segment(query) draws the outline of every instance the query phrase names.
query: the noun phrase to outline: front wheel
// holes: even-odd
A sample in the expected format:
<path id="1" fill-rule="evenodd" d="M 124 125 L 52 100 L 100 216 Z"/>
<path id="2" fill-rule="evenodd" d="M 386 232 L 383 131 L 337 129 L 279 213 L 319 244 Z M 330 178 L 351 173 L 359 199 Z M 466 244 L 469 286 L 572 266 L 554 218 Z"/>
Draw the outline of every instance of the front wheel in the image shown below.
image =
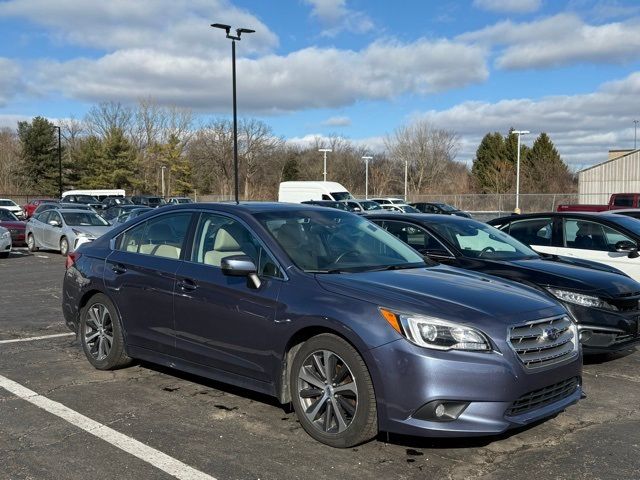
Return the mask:
<path id="1" fill-rule="evenodd" d="M 66 237 L 62 237 L 60 241 L 60 254 L 63 256 L 67 256 L 69 252 L 69 243 L 67 238 Z"/>
<path id="2" fill-rule="evenodd" d="M 131 359 L 126 353 L 123 333 L 119 315 L 115 307 L 109 298 L 102 294 L 95 294 L 81 310 L 79 332 L 81 343 L 86 356 L 90 363 L 99 370 L 110 370 L 125 367 L 131 363 Z"/>
<path id="3" fill-rule="evenodd" d="M 28 249 L 30 252 L 34 252 L 38 251 L 38 247 L 36 246 L 35 239 L 33 235 L 34 234 L 29 234 L 27 238 L 27 245 Z"/>
<path id="4" fill-rule="evenodd" d="M 341 338 L 331 334 L 321 334 L 308 340 L 297 352 L 292 365 L 290 383 L 292 402 L 298 418 L 305 431 L 315 439 L 332 447 L 348 448 L 368 441 L 377 435 L 377 419 L 376 400 L 370 375 L 362 358 L 350 344 Z"/>

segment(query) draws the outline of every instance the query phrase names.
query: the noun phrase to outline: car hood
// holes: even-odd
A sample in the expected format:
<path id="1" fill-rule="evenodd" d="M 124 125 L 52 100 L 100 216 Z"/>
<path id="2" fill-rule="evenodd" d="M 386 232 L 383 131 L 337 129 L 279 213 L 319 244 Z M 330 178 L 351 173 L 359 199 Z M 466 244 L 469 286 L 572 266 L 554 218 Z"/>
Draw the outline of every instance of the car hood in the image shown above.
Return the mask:
<path id="1" fill-rule="evenodd" d="M 92 235 L 97 238 L 105 233 L 110 230 L 111 226 L 72 226 L 74 227 L 69 226 L 68 228 L 81 232 L 86 233 Z"/>
<path id="2" fill-rule="evenodd" d="M 483 270 L 484 273 L 496 275 L 520 282 L 529 282 L 544 286 L 608 295 L 614 297 L 626 294 L 640 292 L 640 284 L 627 276 L 600 270 L 584 267 L 550 259 L 526 259 L 506 262 L 492 261 L 487 262 L 488 269 Z"/>
<path id="3" fill-rule="evenodd" d="M 27 227 L 25 222 L 17 221 L 0 221 L 0 226 L 1 226 L 8 229 L 14 229 L 23 230 Z"/>
<path id="4" fill-rule="evenodd" d="M 480 326 L 511 325 L 564 313 L 565 309 L 552 299 L 528 287 L 493 277 L 446 266 L 440 266 L 402 270 L 339 274 L 316 274 L 317 281 L 325 289 L 334 293 L 353 297 L 359 299 L 371 299 L 380 306 L 416 314 L 430 315 L 459 322 L 463 321 Z"/>

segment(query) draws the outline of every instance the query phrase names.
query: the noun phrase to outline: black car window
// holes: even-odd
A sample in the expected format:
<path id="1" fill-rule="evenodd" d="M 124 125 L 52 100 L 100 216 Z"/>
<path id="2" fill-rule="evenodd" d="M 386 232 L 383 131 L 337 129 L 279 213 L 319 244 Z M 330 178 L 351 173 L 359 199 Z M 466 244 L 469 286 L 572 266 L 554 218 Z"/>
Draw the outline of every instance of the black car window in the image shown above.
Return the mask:
<path id="1" fill-rule="evenodd" d="M 119 240 L 116 244 L 119 250 L 174 259 L 179 259 L 184 245 L 184 242 L 191 218 L 191 213 L 178 213 L 165 215 L 152 219 L 141 225 L 128 230 L 121 235 Z"/>
<path id="2" fill-rule="evenodd" d="M 235 220 L 224 216 L 204 212 L 200 217 L 194 240 L 191 257 L 191 261 L 220 268 L 223 259 L 231 256 L 240 255 L 248 256 L 255 264 L 259 275 L 277 278 L 283 278 L 283 274 L 274 259 L 257 238 L 242 224 Z"/>
<path id="3" fill-rule="evenodd" d="M 443 244 L 432 235 L 424 229 L 415 225 L 409 223 L 398 221 L 383 221 L 379 220 L 374 222 L 380 225 L 385 229 L 421 253 L 430 255 L 452 257 L 452 255 Z"/>
<path id="4" fill-rule="evenodd" d="M 62 225 L 62 220 L 58 212 L 54 210 L 51 210 L 47 220 L 47 223 L 54 221 L 58 222 L 59 225 Z"/>
<path id="5" fill-rule="evenodd" d="M 50 210 L 46 210 L 34 215 L 34 217 L 37 221 L 44 223 L 47 223 L 49 215 Z"/>
<path id="6" fill-rule="evenodd" d="M 625 207 L 633 207 L 633 196 L 629 195 L 627 196 L 616 196 L 614 199 L 614 203 L 613 201 L 614 206 Z"/>
<path id="7" fill-rule="evenodd" d="M 10 212 L 10 211 L 3 208 L 0 208 L 0 221 L 18 221 L 17 217 Z"/>
<path id="8" fill-rule="evenodd" d="M 514 221 L 506 228 L 500 229 L 508 232 L 512 236 L 521 242 L 527 245 L 551 246 L 552 242 L 552 220 L 549 216 L 545 218 L 540 218 Z"/>
<path id="9" fill-rule="evenodd" d="M 579 219 L 566 219 L 564 222 L 564 245 L 568 248 L 603 251 L 613 252 L 616 251 L 616 244 L 621 241 L 627 241 L 636 244 L 632 239 L 610 227 L 591 221 Z"/>

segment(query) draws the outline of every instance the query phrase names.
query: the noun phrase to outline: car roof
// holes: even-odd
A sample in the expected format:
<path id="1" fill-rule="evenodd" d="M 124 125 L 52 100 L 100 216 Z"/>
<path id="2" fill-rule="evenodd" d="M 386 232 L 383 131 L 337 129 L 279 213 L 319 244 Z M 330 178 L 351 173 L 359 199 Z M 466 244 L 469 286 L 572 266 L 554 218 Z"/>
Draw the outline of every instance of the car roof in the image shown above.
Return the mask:
<path id="1" fill-rule="evenodd" d="M 526 214 L 513 214 L 506 216 L 495 218 L 486 223 L 508 223 L 516 220 L 541 218 L 548 217 L 574 217 L 588 219 L 596 219 L 603 216 L 601 212 L 572 212 L 569 211 L 565 212 L 542 212 Z"/>
<path id="2" fill-rule="evenodd" d="M 394 220 L 403 219 L 420 223 L 426 222 L 427 223 L 454 223 L 477 222 L 477 220 L 457 216 L 436 214 L 420 213 L 394 213 L 386 211 L 383 212 L 379 211 L 370 211 L 371 213 L 365 211 L 365 217 L 379 217 Z"/>
<path id="3" fill-rule="evenodd" d="M 89 210 L 85 209 L 71 208 L 61 208 L 55 210 L 59 213 L 80 213 L 87 214 L 85 213 L 93 214 L 93 213 L 97 214 L 96 212 Z"/>

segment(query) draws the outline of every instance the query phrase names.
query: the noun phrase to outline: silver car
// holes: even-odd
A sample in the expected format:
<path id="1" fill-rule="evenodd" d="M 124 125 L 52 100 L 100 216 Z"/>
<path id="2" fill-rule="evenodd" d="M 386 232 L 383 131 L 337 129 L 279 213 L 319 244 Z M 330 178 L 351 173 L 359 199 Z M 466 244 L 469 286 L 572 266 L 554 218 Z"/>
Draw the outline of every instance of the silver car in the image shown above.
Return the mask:
<path id="1" fill-rule="evenodd" d="M 0 258 L 7 258 L 11 251 L 12 245 L 12 241 L 10 231 L 4 227 L 0 227 Z"/>
<path id="2" fill-rule="evenodd" d="M 74 251 L 83 243 L 91 242 L 109 230 L 111 225 L 95 212 L 76 209 L 59 209 L 50 210 L 34 215 L 27 224 L 26 231 L 27 244 L 30 251 L 36 251 L 40 248 L 45 249 L 57 250 L 64 256 Z"/>

